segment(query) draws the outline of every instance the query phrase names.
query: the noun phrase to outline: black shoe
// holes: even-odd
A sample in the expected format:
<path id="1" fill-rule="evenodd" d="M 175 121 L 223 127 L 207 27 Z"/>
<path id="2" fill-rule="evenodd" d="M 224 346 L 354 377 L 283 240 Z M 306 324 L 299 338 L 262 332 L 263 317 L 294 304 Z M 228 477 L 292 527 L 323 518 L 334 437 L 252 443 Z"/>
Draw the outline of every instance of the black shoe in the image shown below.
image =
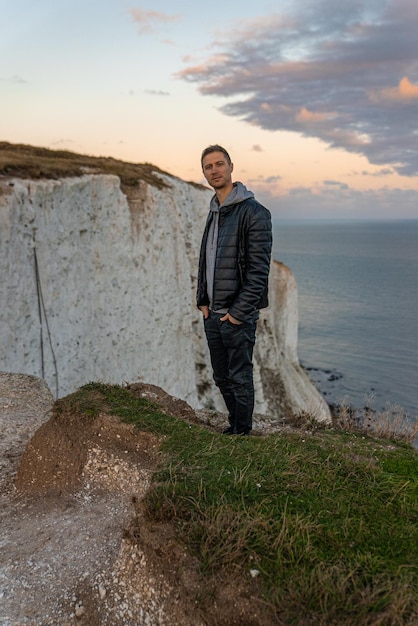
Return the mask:
<path id="1" fill-rule="evenodd" d="M 229 427 L 223 431 L 222 430 L 222 434 L 229 435 L 249 435 L 250 433 L 250 431 L 249 430 L 239 431 L 234 431 L 232 427 Z"/>

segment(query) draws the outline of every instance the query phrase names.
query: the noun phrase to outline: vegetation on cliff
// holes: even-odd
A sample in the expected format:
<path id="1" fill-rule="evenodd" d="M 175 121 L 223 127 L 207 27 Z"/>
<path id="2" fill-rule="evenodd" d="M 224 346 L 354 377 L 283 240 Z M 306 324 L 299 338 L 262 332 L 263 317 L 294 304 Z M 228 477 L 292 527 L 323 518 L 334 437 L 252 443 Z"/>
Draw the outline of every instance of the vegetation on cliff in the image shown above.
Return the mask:
<path id="1" fill-rule="evenodd" d="M 25 179 L 56 179 L 68 177 L 82 176 L 84 174 L 111 174 L 119 177 L 123 187 L 136 187 L 141 180 L 157 188 L 167 187 L 164 181 L 154 174 L 159 173 L 167 174 L 156 166 L 147 163 L 143 164 L 134 164 L 108 157 L 94 157 L 61 150 L 52 150 L 45 148 L 21 144 L 11 144 L 7 142 L 0 142 L 0 175 Z"/>
<path id="2" fill-rule="evenodd" d="M 203 426 L 165 414 L 157 407 L 123 387 L 92 383 L 55 404 L 55 418 L 68 411 L 85 415 L 86 419 L 104 409 L 162 439 L 160 463 L 150 489 L 141 505 L 141 514 L 164 532 L 170 526 L 178 542 L 193 556 L 205 581 L 196 591 L 196 606 L 208 617 L 219 587 L 227 585 L 236 590 L 235 604 L 246 594 L 256 594 L 266 619 L 244 623 L 347 625 L 412 625 L 418 622 L 417 566 L 418 526 L 418 464 L 416 451 L 405 444 L 370 437 L 365 434 L 330 428 L 317 430 L 307 423 L 298 430 L 257 437 L 228 437 Z M 130 533 L 135 541 L 135 527 Z"/>

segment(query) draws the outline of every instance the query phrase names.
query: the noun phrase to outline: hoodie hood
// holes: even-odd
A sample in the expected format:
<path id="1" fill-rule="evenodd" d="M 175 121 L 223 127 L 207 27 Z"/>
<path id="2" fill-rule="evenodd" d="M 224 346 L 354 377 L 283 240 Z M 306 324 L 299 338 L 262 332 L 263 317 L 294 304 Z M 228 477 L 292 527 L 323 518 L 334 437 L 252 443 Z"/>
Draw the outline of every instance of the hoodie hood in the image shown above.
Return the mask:
<path id="1" fill-rule="evenodd" d="M 214 212 L 218 212 L 221 208 L 231 206 L 238 203 L 250 198 L 254 198 L 254 193 L 247 189 L 245 185 L 240 182 L 233 183 L 233 188 L 221 206 L 216 195 L 216 193 L 212 198 L 210 204 L 210 210 Z"/>

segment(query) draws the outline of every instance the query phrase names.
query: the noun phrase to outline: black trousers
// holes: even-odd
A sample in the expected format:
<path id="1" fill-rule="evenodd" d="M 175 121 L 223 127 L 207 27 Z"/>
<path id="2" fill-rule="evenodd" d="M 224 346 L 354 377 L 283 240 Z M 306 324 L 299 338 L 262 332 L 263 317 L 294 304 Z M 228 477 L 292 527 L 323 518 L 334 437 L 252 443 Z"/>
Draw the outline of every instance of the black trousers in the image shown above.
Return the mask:
<path id="1" fill-rule="evenodd" d="M 252 418 L 254 407 L 253 365 L 252 361 L 256 330 L 256 320 L 251 320 L 238 325 L 227 321 L 222 322 L 220 318 L 225 314 L 210 312 L 209 316 L 204 322 L 213 371 L 213 376 L 215 383 L 219 388 L 224 400 L 229 414 L 228 419 L 233 432 L 238 434 L 249 432 L 252 428 Z"/>

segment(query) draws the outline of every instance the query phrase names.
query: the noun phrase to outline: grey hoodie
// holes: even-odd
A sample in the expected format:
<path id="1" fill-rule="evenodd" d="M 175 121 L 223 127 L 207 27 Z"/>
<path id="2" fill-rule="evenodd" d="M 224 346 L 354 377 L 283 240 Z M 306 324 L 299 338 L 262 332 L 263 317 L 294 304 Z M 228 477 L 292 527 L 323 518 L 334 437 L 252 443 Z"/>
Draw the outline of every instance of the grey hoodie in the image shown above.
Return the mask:
<path id="1" fill-rule="evenodd" d="M 233 183 L 233 188 L 221 206 L 216 194 L 212 197 L 210 204 L 210 210 L 213 214 L 213 218 L 209 228 L 206 249 L 206 270 L 207 290 L 208 296 L 210 303 L 209 305 L 210 309 L 213 298 L 213 290 L 217 245 L 219 221 L 219 214 L 222 208 L 230 206 L 241 202 L 250 198 L 254 198 L 254 194 L 244 186 L 240 181 Z M 225 313 L 228 311 L 223 309 L 219 313 Z"/>

